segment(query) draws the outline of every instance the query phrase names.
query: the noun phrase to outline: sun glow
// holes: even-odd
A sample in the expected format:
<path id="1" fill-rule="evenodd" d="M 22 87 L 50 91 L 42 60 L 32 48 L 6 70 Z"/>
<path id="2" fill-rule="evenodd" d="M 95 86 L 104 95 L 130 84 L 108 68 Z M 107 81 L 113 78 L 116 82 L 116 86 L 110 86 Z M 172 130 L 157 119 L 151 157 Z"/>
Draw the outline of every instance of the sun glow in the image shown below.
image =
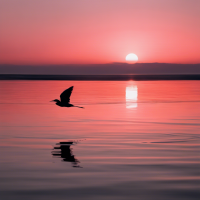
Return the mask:
<path id="1" fill-rule="evenodd" d="M 126 61 L 130 63 L 136 63 L 138 60 L 138 58 L 136 54 L 131 53 L 126 56 Z"/>

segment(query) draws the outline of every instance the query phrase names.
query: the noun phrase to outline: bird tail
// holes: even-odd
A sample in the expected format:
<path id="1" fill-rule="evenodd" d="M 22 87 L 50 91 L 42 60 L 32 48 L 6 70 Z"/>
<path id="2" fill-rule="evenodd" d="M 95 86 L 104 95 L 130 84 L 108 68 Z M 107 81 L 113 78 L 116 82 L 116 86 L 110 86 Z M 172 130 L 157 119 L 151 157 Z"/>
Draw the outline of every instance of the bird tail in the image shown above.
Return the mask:
<path id="1" fill-rule="evenodd" d="M 84 107 L 76 106 L 73 107 L 83 108 L 84 110 Z"/>

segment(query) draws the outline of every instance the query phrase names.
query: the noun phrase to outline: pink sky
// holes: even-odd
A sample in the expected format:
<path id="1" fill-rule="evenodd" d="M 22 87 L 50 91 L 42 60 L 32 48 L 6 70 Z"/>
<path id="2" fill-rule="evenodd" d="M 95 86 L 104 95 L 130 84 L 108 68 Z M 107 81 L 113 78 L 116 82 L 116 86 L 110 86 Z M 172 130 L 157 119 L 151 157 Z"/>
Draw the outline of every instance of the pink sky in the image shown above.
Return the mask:
<path id="1" fill-rule="evenodd" d="M 125 58 L 128 53 L 135 53 L 138 57 L 141 63 L 147 62 L 176 63 L 200 63 L 200 11 L 200 0 L 73 0 L 36 0 L 32 1 L 22 0 L 0 0 L 0 64 L 79 64 L 121 62 L 125 62 Z"/>

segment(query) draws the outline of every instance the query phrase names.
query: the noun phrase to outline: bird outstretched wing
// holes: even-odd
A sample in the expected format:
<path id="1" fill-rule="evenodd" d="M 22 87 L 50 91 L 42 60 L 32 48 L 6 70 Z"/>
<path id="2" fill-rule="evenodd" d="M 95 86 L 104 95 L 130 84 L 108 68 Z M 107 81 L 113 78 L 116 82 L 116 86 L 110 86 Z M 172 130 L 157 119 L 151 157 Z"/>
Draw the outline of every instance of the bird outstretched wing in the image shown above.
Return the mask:
<path id="1" fill-rule="evenodd" d="M 61 102 L 65 103 L 69 103 L 70 102 L 70 98 L 73 88 L 73 86 L 71 86 L 71 87 L 67 89 L 61 93 L 60 98 Z"/>

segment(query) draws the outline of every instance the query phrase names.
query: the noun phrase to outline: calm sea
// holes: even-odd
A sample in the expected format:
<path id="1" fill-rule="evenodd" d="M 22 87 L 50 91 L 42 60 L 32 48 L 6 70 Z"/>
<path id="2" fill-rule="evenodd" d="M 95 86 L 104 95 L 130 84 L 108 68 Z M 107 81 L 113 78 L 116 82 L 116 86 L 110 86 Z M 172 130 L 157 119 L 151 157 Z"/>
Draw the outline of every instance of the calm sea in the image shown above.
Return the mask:
<path id="1" fill-rule="evenodd" d="M 199 81 L 64 81 L 0 81 L 0 200 L 7 200 L 23 199 L 32 200 L 61 200 L 68 199 L 76 200 L 80 199 L 87 200 L 145 200 L 149 199 L 156 200 L 200 200 L 200 92 Z M 74 86 L 71 98 L 71 103 L 85 108 L 65 108 L 56 106 L 51 100 L 59 97 L 60 93 L 70 86 Z"/>

